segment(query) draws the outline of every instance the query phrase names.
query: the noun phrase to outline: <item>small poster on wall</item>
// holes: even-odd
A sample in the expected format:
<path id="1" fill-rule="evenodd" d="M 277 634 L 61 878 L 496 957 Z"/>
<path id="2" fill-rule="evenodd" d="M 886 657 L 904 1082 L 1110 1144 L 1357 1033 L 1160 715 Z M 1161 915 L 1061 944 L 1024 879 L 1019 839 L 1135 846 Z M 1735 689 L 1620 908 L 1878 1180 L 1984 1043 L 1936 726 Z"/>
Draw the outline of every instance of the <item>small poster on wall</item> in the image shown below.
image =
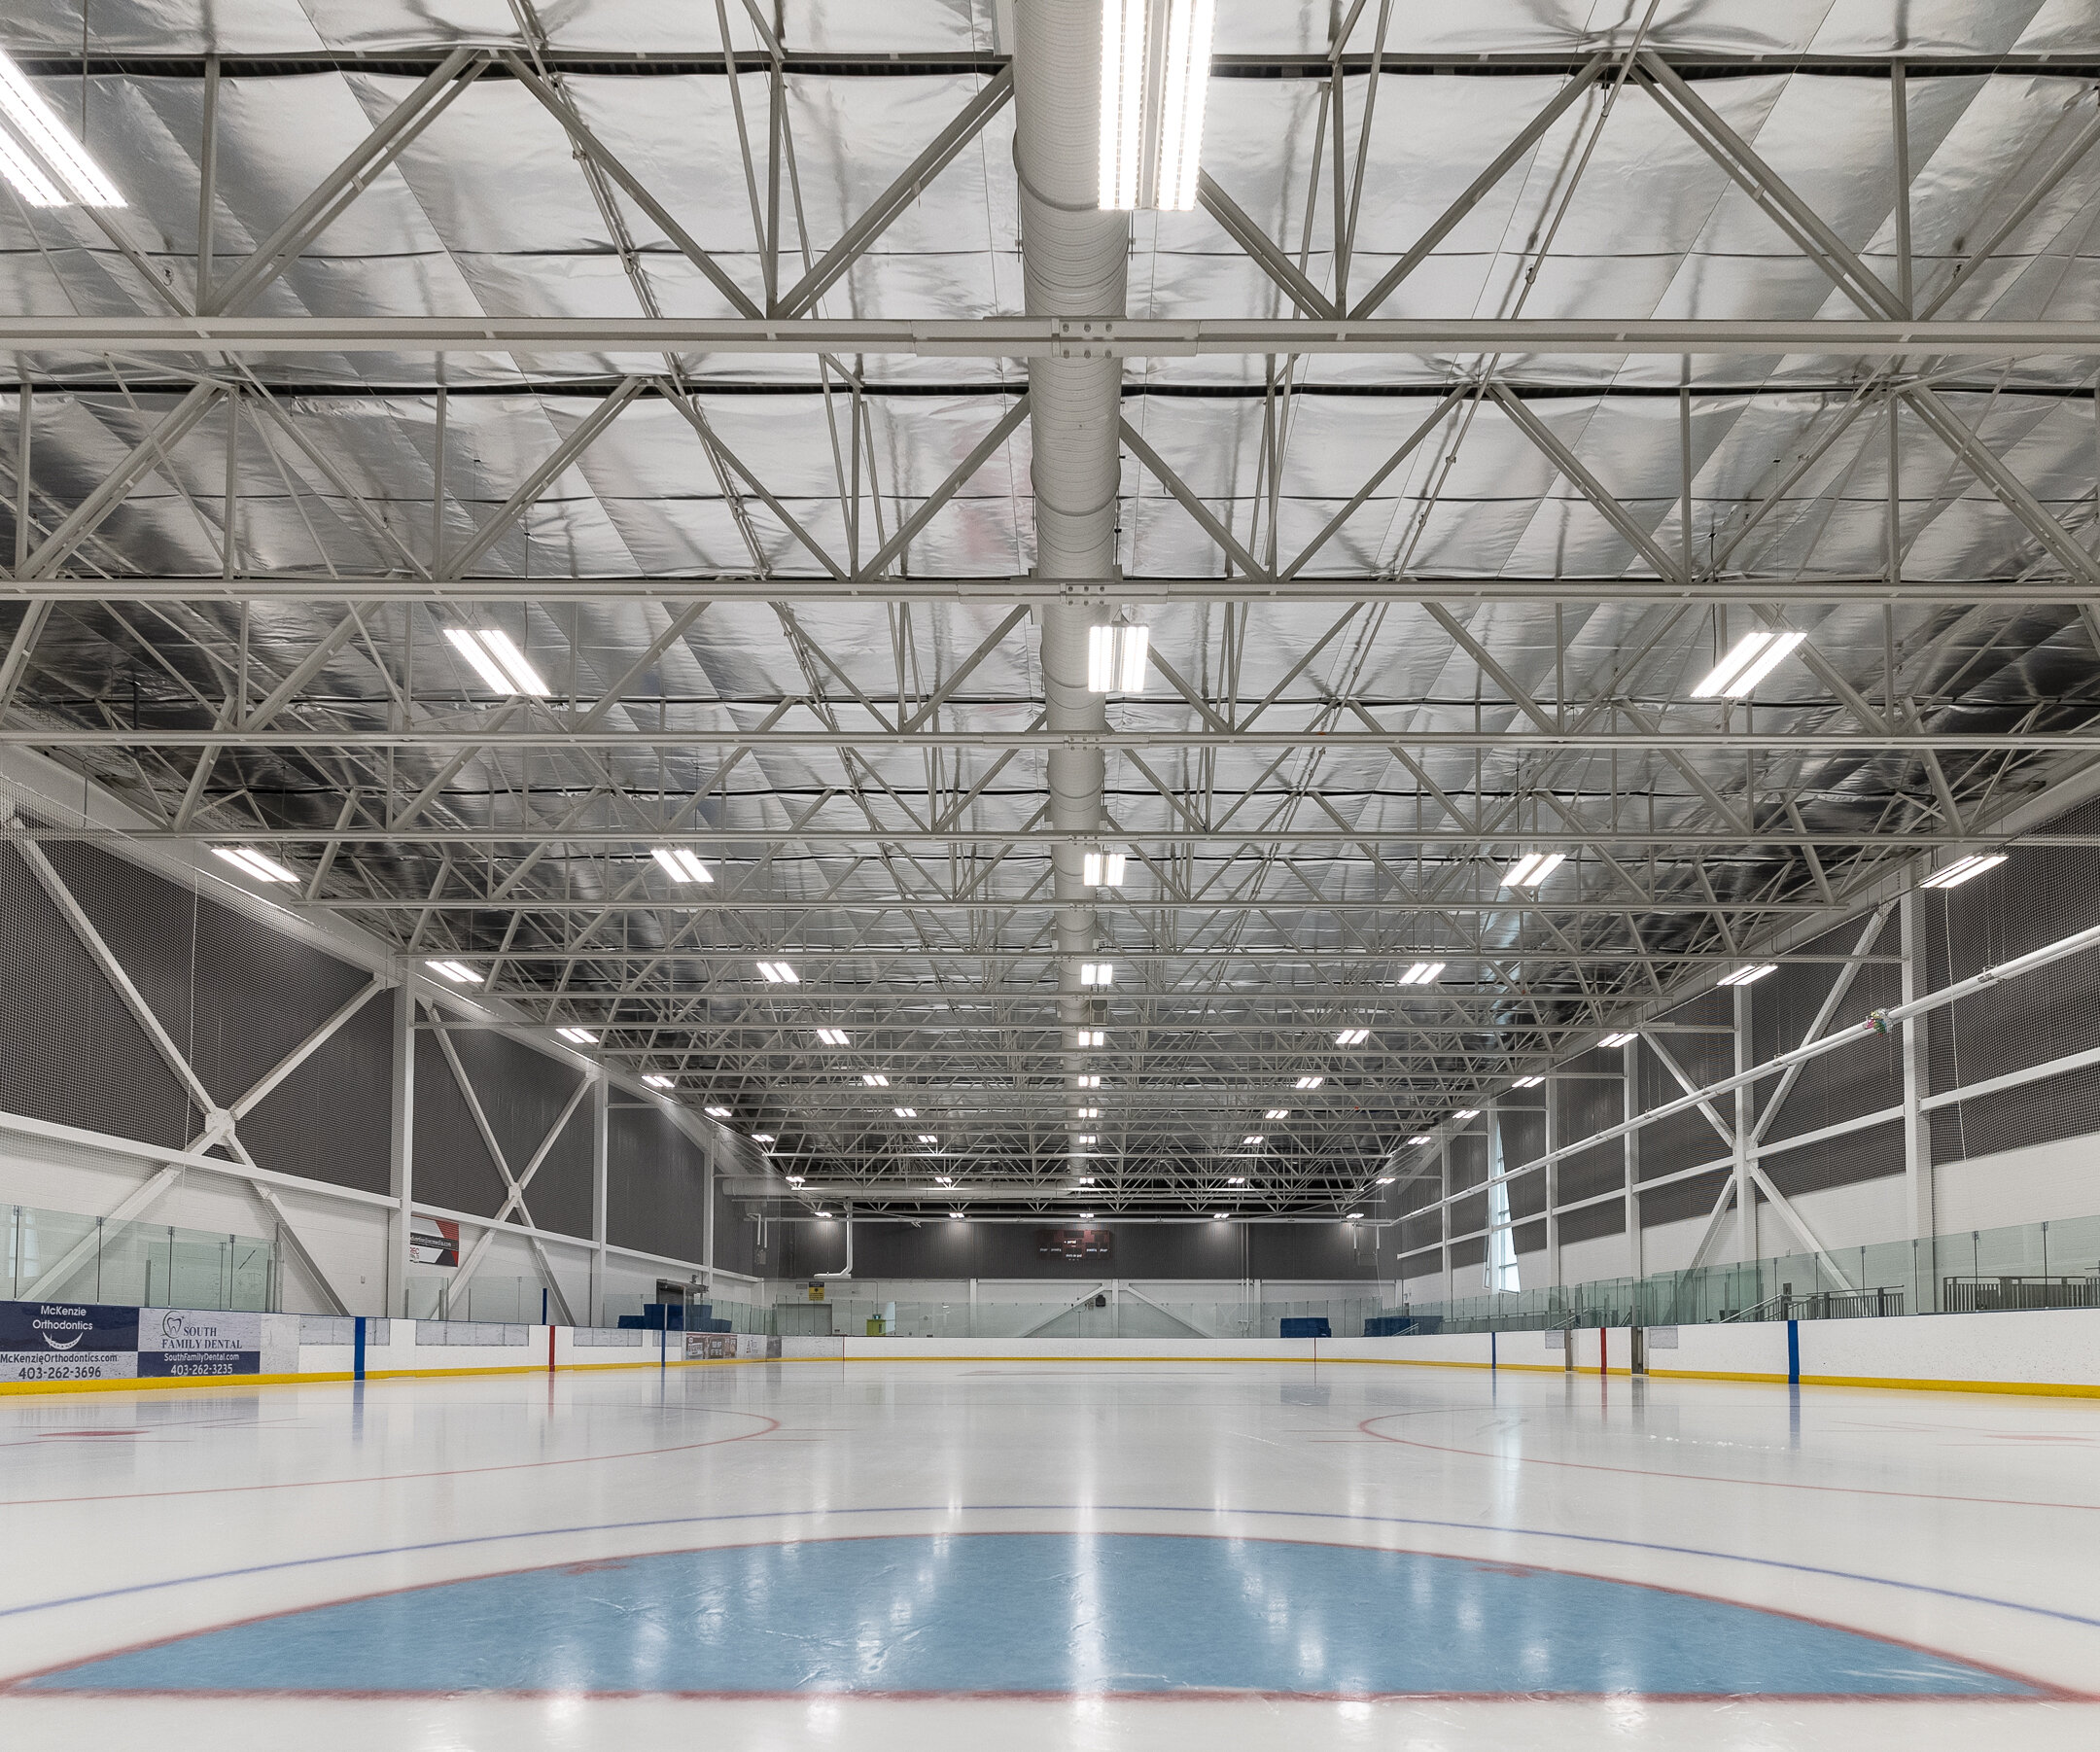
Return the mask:
<path id="1" fill-rule="evenodd" d="M 411 1264 L 455 1268 L 459 1265 L 459 1224 L 455 1221 L 417 1215 L 412 1220 L 409 1238 L 408 1259 Z"/>
<path id="2" fill-rule="evenodd" d="M 0 1302 L 0 1382 L 48 1382 L 132 1378 L 138 1374 L 139 1311 L 134 1308 L 72 1303 Z"/>

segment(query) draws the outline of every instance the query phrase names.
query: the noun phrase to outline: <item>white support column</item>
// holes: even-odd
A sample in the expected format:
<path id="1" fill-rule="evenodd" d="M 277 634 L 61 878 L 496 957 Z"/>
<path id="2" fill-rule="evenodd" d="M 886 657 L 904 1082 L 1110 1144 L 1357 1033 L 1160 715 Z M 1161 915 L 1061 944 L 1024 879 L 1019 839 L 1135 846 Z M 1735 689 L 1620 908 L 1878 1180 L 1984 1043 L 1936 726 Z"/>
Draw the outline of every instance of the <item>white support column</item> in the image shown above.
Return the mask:
<path id="1" fill-rule="evenodd" d="M 1442 1300 L 1448 1305 L 1453 1298 L 1453 1279 L 1450 1235 L 1452 1219 L 1451 1139 L 1446 1136 L 1439 1148 L 1440 1185 L 1440 1203 L 1437 1214 L 1440 1227 L 1441 1265 L 1443 1283 Z"/>
<path id="2" fill-rule="evenodd" d="M 1558 1081 L 1550 1072 L 1541 1088 L 1545 1099 L 1545 1146 L 1548 1156 L 1544 1176 L 1545 1183 L 1547 1283 L 1558 1289 L 1562 1283 L 1559 1220 L 1558 1209 L 1559 1202 L 1559 1126 L 1557 1104 Z"/>
<path id="3" fill-rule="evenodd" d="M 1630 1129 L 1623 1139 L 1625 1217 L 1628 1275 L 1636 1279 L 1645 1276 L 1645 1268 L 1640 1189 L 1640 1131 Z M 1622 1047 L 1624 1073 L 1622 1119 L 1629 1127 L 1639 1115 L 1639 1040 L 1635 1037 Z"/>
<path id="4" fill-rule="evenodd" d="M 1754 1086 L 1745 1082 L 1734 1090 L 1732 1170 L 1737 1236 L 1736 1258 L 1747 1263 L 1759 1257 L 1757 1211 L 1751 1168 L 1753 1158 Z M 1733 987 L 1734 1069 L 1737 1075 L 1747 1071 L 1752 1064 L 1751 989 L 1747 984 Z"/>
<path id="5" fill-rule="evenodd" d="M 609 1107 L 610 1080 L 602 1069 L 594 1071 L 595 1084 L 592 1094 L 591 1135 L 592 1209 L 592 1253 L 588 1318 L 593 1326 L 604 1325 L 608 1238 L 609 1183 Z"/>
<path id="6" fill-rule="evenodd" d="M 413 1166 L 415 1037 L 415 981 L 406 977 L 393 992 L 390 1124 L 390 1195 L 395 1203 L 388 1219 L 384 1313 L 397 1317 L 409 1316 L 407 1269 L 414 1191 Z"/>
<path id="7" fill-rule="evenodd" d="M 705 1288 L 711 1295 L 715 1279 L 717 1239 L 716 1181 L 716 1134 L 711 1131 L 702 1139 L 703 1176 L 703 1265 Z"/>
<path id="8" fill-rule="evenodd" d="M 1905 1215 L 1909 1236 L 1918 1244 L 1916 1313 L 1937 1311 L 1939 1278 L 1933 1244 L 1936 1229 L 1935 1179 L 1929 1117 L 1921 1105 L 1929 1091 L 1928 1018 L 1920 1015 L 1903 1023 L 1902 1052 L 1905 1174 Z M 1921 897 L 1915 890 L 1903 894 L 1900 904 L 1901 1001 L 1907 1005 L 1926 994 L 1927 980 L 1924 966 L 1925 935 Z"/>

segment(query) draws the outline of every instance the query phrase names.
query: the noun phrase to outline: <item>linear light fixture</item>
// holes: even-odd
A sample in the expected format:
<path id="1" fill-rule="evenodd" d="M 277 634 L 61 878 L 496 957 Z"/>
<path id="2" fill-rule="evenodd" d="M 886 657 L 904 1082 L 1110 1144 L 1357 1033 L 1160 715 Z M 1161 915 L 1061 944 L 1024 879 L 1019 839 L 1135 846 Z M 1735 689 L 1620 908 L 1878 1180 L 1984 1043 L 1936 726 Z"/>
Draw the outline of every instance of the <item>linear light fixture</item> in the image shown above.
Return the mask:
<path id="1" fill-rule="evenodd" d="M 1459 1121 L 1468 1121 L 1480 1116 L 1480 1109 L 1460 1109 L 1453 1112 L 1452 1119 Z"/>
<path id="2" fill-rule="evenodd" d="M 1359 1220 L 1360 1213 L 1352 1211 L 1346 1214 L 1343 1220 L 1349 1222 L 1354 1222 Z"/>
<path id="3" fill-rule="evenodd" d="M 1102 1078 L 1100 1074 L 1083 1074 L 1074 1078 L 1074 1086 L 1081 1089 L 1099 1089 L 1102 1085 Z"/>
<path id="4" fill-rule="evenodd" d="M 1082 1221 L 1091 1221 L 1095 1219 L 1096 1213 L 1091 1211 L 1086 1211 L 1077 1213 L 1078 1219 Z"/>
<path id="5" fill-rule="evenodd" d="M 1224 1211 L 1218 1211 L 1213 1213 L 1213 1220 L 1219 1222 L 1225 1222 L 1229 1221 L 1229 1214 Z"/>
<path id="6" fill-rule="evenodd" d="M 1426 1135 L 1418 1135 L 1410 1138 L 1407 1142 L 1412 1146 L 1424 1146 L 1432 1143 L 1432 1139 Z"/>
<path id="7" fill-rule="evenodd" d="M 1077 1179 L 1076 1184 L 1081 1187 L 1092 1187 L 1095 1183 L 1094 1177 L 1089 1176 L 1082 1176 Z"/>
<path id="8" fill-rule="evenodd" d="M 775 1135 L 762 1133 L 755 1133 L 752 1138 L 753 1141 L 760 1144 L 770 1144 L 777 1141 Z M 799 1185 L 803 1183 L 802 1176 L 788 1176 L 788 1184 Z"/>
<path id="9" fill-rule="evenodd" d="M 899 1106 L 892 1109 L 894 1116 L 901 1118 L 917 1118 L 917 1112 L 916 1107 Z"/>
<path id="10" fill-rule="evenodd" d="M 1376 1183 L 1382 1186 L 1388 1186 L 1394 1184 L 1396 1180 L 1396 1176 L 1379 1176 Z"/>
<path id="11" fill-rule="evenodd" d="M 74 204 L 97 208 L 122 208 L 126 200 L 37 91 L 12 57 L 0 51 L 0 111 L 16 138 L 0 132 L 0 169 L 31 206 L 53 207 Z"/>
<path id="12" fill-rule="evenodd" d="M 683 848 L 660 848 L 653 849 L 652 856 L 671 877 L 674 882 L 684 884 L 692 883 L 712 884 L 714 879 L 707 867 L 691 850 Z"/>
<path id="13" fill-rule="evenodd" d="M 1214 23 L 1214 0 L 1102 0 L 1102 48 L 1099 196 L 1102 210 L 1194 209 Z"/>
<path id="14" fill-rule="evenodd" d="M 1081 965 L 1080 982 L 1083 987 L 1097 987 L 1105 988 L 1113 985 L 1114 964 L 1105 963 L 1086 963 Z"/>
<path id="15" fill-rule="evenodd" d="M 1088 851 L 1083 856 L 1083 884 L 1094 887 L 1119 887 L 1124 880 L 1127 858 L 1126 854 L 1102 851 Z"/>
<path id="16" fill-rule="evenodd" d="M 463 964 L 453 960 L 427 960 L 425 965 L 451 983 L 462 986 L 482 984 L 481 976 Z"/>
<path id="17" fill-rule="evenodd" d="M 1505 870 L 1501 878 L 1501 886 L 1536 889 L 1565 858 L 1565 854 L 1533 852 L 1525 855 Z"/>
<path id="18" fill-rule="evenodd" d="M 579 1045 L 593 1045 L 598 1043 L 599 1035 L 583 1028 L 571 1026 L 558 1029 L 557 1033 L 559 1037 L 573 1044 Z"/>
<path id="19" fill-rule="evenodd" d="M 1627 1045 L 1638 1037 L 1634 1031 L 1622 1031 L 1608 1034 L 1602 1038 L 1599 1044 L 1604 1047 L 1617 1047 Z"/>
<path id="20" fill-rule="evenodd" d="M 919 1134 L 916 1139 L 921 1144 L 931 1145 L 937 1144 L 939 1140 L 937 1135 L 928 1134 Z M 939 1183 L 945 1185 L 953 1185 L 953 1178 L 940 1178 Z"/>
<path id="21" fill-rule="evenodd" d="M 1075 1035 L 1076 1045 L 1081 1048 L 1102 1047 L 1105 1045 L 1105 1031 L 1098 1029 L 1078 1029 Z"/>
<path id="22" fill-rule="evenodd" d="M 1078 1136 L 1075 1140 L 1078 1145 L 1085 1146 L 1090 1146 L 1098 1143 L 1098 1135 L 1087 1134 Z"/>
<path id="23" fill-rule="evenodd" d="M 724 1119 L 731 1116 L 731 1109 L 724 1105 L 711 1104 L 704 1106 L 703 1112 L 708 1116 L 719 1119 Z"/>
<path id="24" fill-rule="evenodd" d="M 676 1086 L 673 1077 L 657 1073 L 646 1073 L 642 1079 L 646 1084 L 660 1090 L 670 1090 Z"/>
<path id="25" fill-rule="evenodd" d="M 799 984 L 798 976 L 792 967 L 785 962 L 760 961 L 754 964 L 763 980 L 769 984 Z"/>
<path id="26" fill-rule="evenodd" d="M 1545 1079 L 1542 1075 L 1528 1075 L 1513 1080 L 1512 1089 L 1528 1089 L 1537 1087 L 1542 1085 Z"/>
<path id="27" fill-rule="evenodd" d="M 1691 691 L 1694 698 L 1746 698 L 1806 637 L 1803 633 L 1761 631 L 1744 635 Z"/>
<path id="28" fill-rule="evenodd" d="M 948 1214 L 952 1221 L 965 1221 L 965 1212 L 962 1210 L 950 1210 Z"/>
<path id="29" fill-rule="evenodd" d="M 2007 861 L 2007 854 L 1978 854 L 1966 857 L 1923 879 L 1921 887 L 1936 890 L 1951 890 Z"/>
<path id="30" fill-rule="evenodd" d="M 511 640 L 501 629 L 451 629 L 446 630 L 448 641 L 462 653 L 493 693 L 547 698 L 551 689 Z"/>
<path id="31" fill-rule="evenodd" d="M 1242 1186 L 1247 1184 L 1247 1177 L 1242 1175 L 1228 1176 L 1228 1184 Z"/>
<path id="32" fill-rule="evenodd" d="M 1776 964 L 1763 964 L 1738 968 L 1721 977 L 1717 985 L 1729 987 L 1745 986 L 1755 982 L 1776 971 Z"/>
<path id="33" fill-rule="evenodd" d="M 1262 1146 L 1266 1140 L 1264 1135 L 1247 1135 L 1242 1138 L 1242 1146 Z"/>
<path id="34" fill-rule="evenodd" d="M 1315 1090 L 1322 1086 L 1324 1079 L 1324 1075 L 1306 1075 L 1298 1078 L 1295 1087 L 1301 1091 Z"/>
<path id="35" fill-rule="evenodd" d="M 1398 983 L 1404 986 L 1418 986 L 1435 983 L 1445 969 L 1447 964 L 1417 962 L 1401 977 Z"/>
<path id="36" fill-rule="evenodd" d="M 1289 1109 L 1280 1107 L 1265 1110 L 1264 1118 L 1272 1121 L 1287 1119 L 1289 1115 Z"/>
<path id="37" fill-rule="evenodd" d="M 1098 1106 L 1083 1106 L 1076 1109 L 1076 1117 L 1083 1119 L 1099 1119 L 1102 1109 Z"/>
<path id="38" fill-rule="evenodd" d="M 1335 1037 L 1335 1045 L 1343 1047 L 1350 1047 L 1362 1044 L 1368 1039 L 1369 1029 L 1358 1027 L 1342 1030 Z"/>
<path id="39" fill-rule="evenodd" d="M 1143 693 L 1148 647 L 1148 630 L 1142 625 L 1120 623 L 1095 625 L 1089 631 L 1088 691 L 1103 695 L 1119 691 L 1128 694 Z"/>
<path id="40" fill-rule="evenodd" d="M 890 1080 L 886 1074 L 878 1072 L 863 1072 L 860 1077 L 864 1085 L 871 1087 L 888 1087 Z"/>
<path id="41" fill-rule="evenodd" d="M 820 1027 L 816 1032 L 821 1042 L 829 1046 L 844 1047 L 850 1045 L 850 1037 L 843 1030 L 829 1027 Z"/>
<path id="42" fill-rule="evenodd" d="M 298 879 L 294 872 L 253 848 L 214 846 L 213 854 L 253 877 L 265 883 L 282 884 L 295 883 Z"/>

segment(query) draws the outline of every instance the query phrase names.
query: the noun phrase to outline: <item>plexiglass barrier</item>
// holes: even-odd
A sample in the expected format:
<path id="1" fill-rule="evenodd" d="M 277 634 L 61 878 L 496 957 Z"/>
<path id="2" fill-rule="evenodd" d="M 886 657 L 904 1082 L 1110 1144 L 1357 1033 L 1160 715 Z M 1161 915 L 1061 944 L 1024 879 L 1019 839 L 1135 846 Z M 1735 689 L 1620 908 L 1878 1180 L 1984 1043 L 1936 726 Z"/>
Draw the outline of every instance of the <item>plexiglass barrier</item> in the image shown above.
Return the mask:
<path id="1" fill-rule="evenodd" d="M 22 1206 L 0 1207 L 7 1216 L 5 1258 L 0 1258 L 0 1300 L 60 1300 L 140 1307 L 170 1307 L 201 1311 L 274 1311 L 278 1305 L 277 1255 L 271 1241 L 139 1221 L 117 1221 Z"/>

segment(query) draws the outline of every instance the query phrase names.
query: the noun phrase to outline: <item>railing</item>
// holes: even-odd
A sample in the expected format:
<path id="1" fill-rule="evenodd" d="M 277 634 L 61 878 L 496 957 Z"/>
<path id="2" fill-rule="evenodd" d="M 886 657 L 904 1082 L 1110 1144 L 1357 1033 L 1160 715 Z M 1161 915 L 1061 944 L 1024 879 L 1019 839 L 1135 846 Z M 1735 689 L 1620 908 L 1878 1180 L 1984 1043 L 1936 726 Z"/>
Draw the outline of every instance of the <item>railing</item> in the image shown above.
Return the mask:
<path id="1" fill-rule="evenodd" d="M 0 1256 L 0 1300 L 61 1300 L 141 1307 L 171 1307 L 202 1311 L 269 1311 L 278 1308 L 278 1256 L 271 1241 L 139 1221 L 117 1221 L 25 1206 L 7 1206 L 4 1256 Z"/>
<path id="2" fill-rule="evenodd" d="M 2003 1276 L 1994 1278 L 1949 1277 L 1942 1281 L 1942 1309 L 1947 1312 L 2000 1312 L 2100 1308 L 2100 1276 L 2075 1277 Z"/>

